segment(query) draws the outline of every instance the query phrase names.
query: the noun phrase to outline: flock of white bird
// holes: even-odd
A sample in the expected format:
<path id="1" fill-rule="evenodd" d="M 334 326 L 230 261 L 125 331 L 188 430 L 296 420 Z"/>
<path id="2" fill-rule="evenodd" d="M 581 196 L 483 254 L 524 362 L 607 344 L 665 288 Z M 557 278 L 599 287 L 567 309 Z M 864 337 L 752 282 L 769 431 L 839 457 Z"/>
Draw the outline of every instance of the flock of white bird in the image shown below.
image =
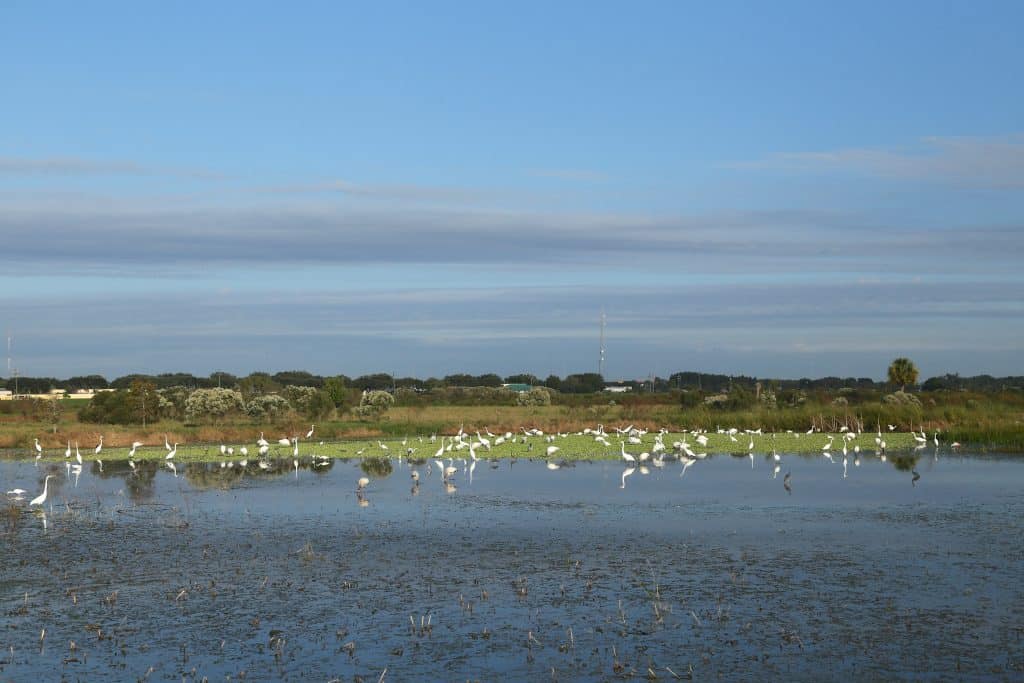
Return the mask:
<path id="1" fill-rule="evenodd" d="M 707 452 L 697 452 L 707 447 L 709 431 L 700 429 L 683 430 L 681 439 L 673 441 L 670 447 L 664 442 L 669 430 L 662 429 L 655 433 L 650 448 L 639 452 L 627 452 L 627 446 L 642 446 L 649 431 L 632 425 L 607 431 L 602 424 L 576 432 L 574 436 L 587 436 L 607 448 L 613 447 L 610 438 L 618 441 L 625 468 L 621 477 L 621 488 L 638 467 L 645 474 L 647 466 L 664 467 L 668 460 L 682 463 L 681 477 L 697 462 L 707 457 Z M 481 451 L 505 444 L 525 444 L 527 454 L 532 453 L 535 440 L 543 439 L 545 458 L 552 458 L 562 449 L 554 443 L 559 439 L 569 437 L 569 433 L 546 434 L 539 428 L 520 428 L 521 434 L 509 431 L 498 436 L 485 429 L 485 437 L 478 429 L 473 436 L 461 428 L 454 436 L 442 436 L 432 459 L 441 475 L 441 481 L 449 493 L 456 491 L 454 477 L 459 471 L 455 463 L 459 461 L 471 478 Z M 844 426 L 837 435 L 825 434 L 827 441 L 821 447 L 822 456 L 834 463 L 833 453 L 842 453 L 843 477 L 847 476 L 848 455 L 852 452 L 855 466 L 860 466 L 861 446 L 851 444 L 860 434 Z M 272 446 L 262 431 L 255 443 L 258 467 L 263 471 L 272 468 L 267 459 L 273 447 L 278 454 L 281 448 L 290 448 L 296 477 L 299 469 L 299 436 L 282 437 Z M 740 435 L 748 437 L 747 451 L 753 468 L 755 464 L 754 436 L 763 434 L 762 429 L 717 428 L 716 433 L 738 444 Z M 83 459 L 78 442 L 68 441 L 64 454 L 67 473 L 76 477 L 82 472 Z M 174 460 L 180 442 L 173 443 L 164 435 L 165 466 L 177 476 Z M 879 424 L 875 438 L 875 455 L 884 462 L 886 458 L 886 442 Z M 412 458 L 419 449 L 406 438 L 400 442 L 404 450 L 396 453 L 400 461 L 403 456 Z M 128 454 L 128 463 L 133 472 L 137 471 L 136 457 L 138 449 L 145 447 L 144 442 L 134 441 Z M 43 505 L 47 499 L 49 481 L 54 475 L 45 477 L 42 493 L 28 503 L 30 507 Z M 357 491 L 361 505 L 366 503 L 363 493 L 371 483 L 368 477 L 361 477 L 357 482 Z M 919 451 L 928 445 L 929 436 L 923 431 L 911 433 Z M 774 433 L 771 457 L 775 467 L 771 478 L 776 478 L 781 469 L 781 458 L 774 446 Z M 94 449 L 95 461 L 102 472 L 103 435 L 99 435 L 99 444 Z M 243 444 L 236 451 L 243 458 L 236 463 L 241 468 L 247 467 L 249 451 Z M 331 457 L 312 454 L 313 467 L 323 467 L 331 461 Z M 24 500 L 27 491 L 18 488 L 7 491 L 7 496 L 16 501 Z M 391 456 L 390 447 L 382 441 L 377 441 L 378 451 L 370 455 Z M 236 447 L 220 444 L 221 456 L 235 456 Z M 34 444 L 37 465 L 43 454 L 43 449 L 37 437 Z M 420 473 L 413 468 L 411 475 L 415 493 L 419 484 Z M 552 470 L 560 469 L 564 464 L 549 459 L 547 467 Z M 220 462 L 221 468 L 230 469 L 235 467 L 234 459 Z M 312 439 L 316 427 L 312 424 L 304 439 Z M 935 447 L 939 447 L 938 430 L 930 438 Z M 438 443 L 436 434 L 429 437 L 430 444 Z M 788 491 L 790 476 L 787 472 L 784 481 Z M 818 431 L 812 426 L 805 434 L 811 435 Z M 367 448 L 356 451 L 357 456 L 365 455 Z M 889 424 L 888 428 L 891 433 L 897 426 Z M 951 446 L 956 450 L 961 445 L 954 442 Z M 428 475 L 433 470 L 427 461 Z M 424 437 L 418 437 L 419 444 L 424 442 Z M 466 450 L 468 458 L 459 455 Z M 691 436 L 696 445 L 689 443 Z M 834 444 L 838 437 L 841 445 Z"/>

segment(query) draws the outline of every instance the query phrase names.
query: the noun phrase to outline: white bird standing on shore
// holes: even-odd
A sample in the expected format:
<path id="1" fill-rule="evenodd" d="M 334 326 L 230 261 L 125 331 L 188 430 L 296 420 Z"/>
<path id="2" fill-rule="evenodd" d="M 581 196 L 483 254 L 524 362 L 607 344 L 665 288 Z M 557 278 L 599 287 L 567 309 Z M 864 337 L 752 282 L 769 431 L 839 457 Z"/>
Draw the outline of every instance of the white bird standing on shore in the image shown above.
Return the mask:
<path id="1" fill-rule="evenodd" d="M 34 438 L 35 445 L 34 443 L 35 450 L 38 455 L 41 455 L 43 450 L 39 442 L 38 438 Z"/>
<path id="2" fill-rule="evenodd" d="M 97 456 L 101 453 L 103 445 L 103 435 L 101 434 L 99 438 L 99 443 L 95 449 L 94 450 L 94 454 Z"/>
<path id="3" fill-rule="evenodd" d="M 178 443 L 176 441 L 171 449 L 165 457 L 165 460 L 173 459 L 176 455 Z"/>

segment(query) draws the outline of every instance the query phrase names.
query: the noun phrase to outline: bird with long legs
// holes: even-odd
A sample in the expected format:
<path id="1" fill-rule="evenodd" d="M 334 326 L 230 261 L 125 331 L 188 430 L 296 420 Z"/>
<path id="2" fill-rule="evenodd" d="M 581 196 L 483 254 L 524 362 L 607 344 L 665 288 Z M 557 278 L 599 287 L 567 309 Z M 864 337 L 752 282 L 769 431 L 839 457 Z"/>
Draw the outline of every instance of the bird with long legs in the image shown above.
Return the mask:
<path id="1" fill-rule="evenodd" d="M 48 481 L 55 476 L 51 474 L 52 475 L 47 475 L 44 481 L 44 488 L 40 495 L 33 499 L 29 504 L 30 507 L 35 506 L 42 506 L 47 499 L 48 493 Z"/>

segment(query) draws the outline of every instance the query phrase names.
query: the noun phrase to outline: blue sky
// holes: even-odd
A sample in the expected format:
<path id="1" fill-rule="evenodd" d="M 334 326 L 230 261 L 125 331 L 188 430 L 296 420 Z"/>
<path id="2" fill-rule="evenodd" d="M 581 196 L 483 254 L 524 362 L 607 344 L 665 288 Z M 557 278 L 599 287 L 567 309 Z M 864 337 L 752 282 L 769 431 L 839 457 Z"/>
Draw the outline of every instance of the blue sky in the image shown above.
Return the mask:
<path id="1" fill-rule="evenodd" d="M 826 375 L 882 376 L 891 357 L 908 354 L 925 372 L 1020 374 L 1024 313 L 1024 97 L 1018 84 L 1024 53 L 1018 34 L 1024 11 L 1019 3 L 682 3 L 217 3 L 7 3 L 0 11 L 0 231 L 7 256 L 0 277 L 0 319 L 15 336 L 15 365 L 26 375 L 183 371 L 306 369 L 327 374 L 383 371 L 426 376 L 461 371 L 566 373 L 596 370 L 598 317 L 608 313 L 606 375 L 619 378 L 686 370 L 792 377 Z"/>

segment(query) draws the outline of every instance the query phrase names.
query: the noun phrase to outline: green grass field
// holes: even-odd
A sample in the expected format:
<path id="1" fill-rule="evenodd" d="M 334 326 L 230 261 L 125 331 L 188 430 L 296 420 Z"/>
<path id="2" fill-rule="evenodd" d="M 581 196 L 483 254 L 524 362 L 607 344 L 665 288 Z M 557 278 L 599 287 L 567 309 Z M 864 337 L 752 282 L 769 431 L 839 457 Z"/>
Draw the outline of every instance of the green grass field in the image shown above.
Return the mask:
<path id="1" fill-rule="evenodd" d="M 662 435 L 666 452 L 674 452 L 673 443 L 685 440 L 694 452 L 711 454 L 766 455 L 776 451 L 781 454 L 820 454 L 824 445 L 832 441 L 831 453 L 841 455 L 844 441 L 842 435 L 819 433 L 735 434 L 735 441 L 726 434 L 709 433 L 706 447 L 700 445 L 692 434 L 672 432 Z M 555 460 L 616 460 L 621 458 L 621 447 L 616 433 L 606 437 L 610 446 L 596 442 L 593 436 L 577 434 L 557 435 L 549 442 L 550 435 L 525 437 L 521 431 L 514 439 L 495 446 L 496 439 L 486 437 L 492 444 L 491 449 L 478 445 L 474 450 L 479 459 L 493 459 L 515 457 L 550 457 Z M 432 443 L 429 437 L 318 441 L 298 441 L 299 458 L 315 455 L 344 458 L 381 456 L 423 458 L 433 457 L 441 445 L 441 437 Z M 258 446 L 254 443 L 224 443 L 235 450 L 233 454 L 221 454 L 220 444 L 178 444 L 174 461 L 181 462 L 258 459 Z M 888 452 L 910 449 L 917 445 L 912 434 L 904 432 L 882 434 Z M 97 457 L 91 448 L 82 451 L 83 462 L 92 462 L 98 457 L 105 461 L 128 460 L 129 448 L 104 448 Z M 857 446 L 864 454 L 874 454 L 876 433 L 864 433 L 845 443 L 851 455 Z M 162 443 L 139 447 L 134 460 L 164 460 L 167 452 Z M 625 450 L 636 457 L 645 452 L 654 455 L 655 432 L 642 436 L 640 444 L 625 444 Z M 267 457 L 294 457 L 294 447 L 272 443 Z M 444 457 L 470 458 L 468 444 L 477 437 L 465 436 L 466 447 L 445 452 Z M 46 449 L 41 459 L 50 462 L 65 461 L 64 449 Z M 35 457 L 34 449 L 15 449 L 7 453 L 8 457 L 31 459 Z M 548 447 L 557 447 L 557 451 L 547 456 Z M 248 455 L 240 453 L 243 446 L 247 448 Z M 452 440 L 445 437 L 446 448 Z M 929 438 L 928 448 L 933 448 Z"/>

